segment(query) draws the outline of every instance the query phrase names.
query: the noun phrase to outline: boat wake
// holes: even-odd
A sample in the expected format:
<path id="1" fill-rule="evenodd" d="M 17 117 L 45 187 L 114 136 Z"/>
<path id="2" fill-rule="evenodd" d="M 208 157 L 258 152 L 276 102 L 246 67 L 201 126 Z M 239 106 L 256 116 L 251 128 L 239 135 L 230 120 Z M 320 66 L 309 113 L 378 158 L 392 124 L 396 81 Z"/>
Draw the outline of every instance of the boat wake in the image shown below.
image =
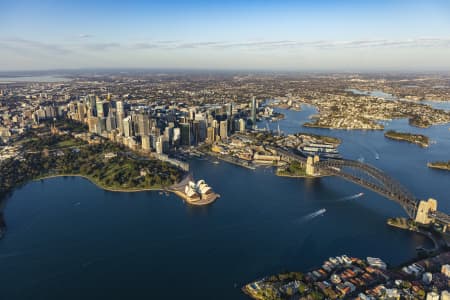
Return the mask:
<path id="1" fill-rule="evenodd" d="M 304 216 L 296 220 L 296 222 L 302 223 L 310 221 L 316 218 L 325 214 L 326 210 L 325 208 L 318 210 L 314 212 Z"/>
<path id="2" fill-rule="evenodd" d="M 360 193 L 353 195 L 341 198 L 336 201 L 338 202 L 342 202 L 356 199 L 361 197 L 365 194 L 361 192 L 362 193 Z"/>

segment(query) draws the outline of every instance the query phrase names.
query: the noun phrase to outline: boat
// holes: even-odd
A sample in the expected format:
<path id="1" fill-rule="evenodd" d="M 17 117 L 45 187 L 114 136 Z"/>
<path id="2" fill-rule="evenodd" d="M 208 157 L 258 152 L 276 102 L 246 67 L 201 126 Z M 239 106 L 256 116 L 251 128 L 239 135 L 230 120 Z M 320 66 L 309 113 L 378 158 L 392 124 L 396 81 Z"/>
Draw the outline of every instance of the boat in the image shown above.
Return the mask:
<path id="1" fill-rule="evenodd" d="M 380 158 L 378 153 L 375 154 L 375 159 L 378 160 L 380 159 L 378 158 Z"/>
<path id="2" fill-rule="evenodd" d="M 217 165 L 217 164 L 221 163 L 217 160 L 213 161 L 212 163 Z"/>

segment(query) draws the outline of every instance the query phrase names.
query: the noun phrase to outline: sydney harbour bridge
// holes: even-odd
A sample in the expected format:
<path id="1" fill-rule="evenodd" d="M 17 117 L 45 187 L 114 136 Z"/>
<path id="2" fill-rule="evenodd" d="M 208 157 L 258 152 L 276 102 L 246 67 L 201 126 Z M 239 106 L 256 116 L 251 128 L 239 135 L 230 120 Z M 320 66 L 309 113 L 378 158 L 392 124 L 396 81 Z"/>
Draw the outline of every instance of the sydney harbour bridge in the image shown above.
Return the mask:
<path id="1" fill-rule="evenodd" d="M 427 201 L 419 200 L 396 180 L 381 170 L 368 164 L 357 161 L 345 159 L 334 159 L 320 160 L 317 156 L 305 158 L 286 149 L 270 147 L 285 159 L 298 161 L 306 167 L 306 173 L 311 176 L 324 175 L 329 175 L 338 176 L 350 182 L 354 183 L 371 190 L 401 205 L 410 218 L 419 223 L 426 224 L 436 223 L 442 225 L 445 231 L 450 225 L 450 216 L 437 210 L 437 201 L 431 198 Z"/>

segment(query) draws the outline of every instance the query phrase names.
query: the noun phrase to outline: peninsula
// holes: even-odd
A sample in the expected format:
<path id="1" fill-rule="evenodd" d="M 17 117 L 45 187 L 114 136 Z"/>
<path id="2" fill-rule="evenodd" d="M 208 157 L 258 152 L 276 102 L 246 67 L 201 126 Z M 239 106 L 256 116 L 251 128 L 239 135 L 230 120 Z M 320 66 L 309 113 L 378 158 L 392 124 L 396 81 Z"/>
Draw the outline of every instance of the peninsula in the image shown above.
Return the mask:
<path id="1" fill-rule="evenodd" d="M 49 131 L 49 126 L 45 125 L 29 132 L 15 143 L 19 150 L 16 156 L 5 160 L 0 164 L 0 171 L 2 175 L 0 179 L 0 192 L 4 194 L 10 192 L 16 187 L 29 181 L 62 176 L 78 176 L 83 177 L 105 190 L 121 192 L 130 192 L 154 190 L 161 190 L 170 191 L 170 187 L 181 180 L 186 172 L 166 162 L 148 157 L 142 156 L 127 150 L 122 146 L 97 136 L 87 141 L 83 140 L 84 135 L 81 130 L 72 130 L 70 134 L 64 130 L 60 130 L 53 127 Z M 71 121 L 62 126 L 66 130 L 68 125 L 73 126 Z"/>

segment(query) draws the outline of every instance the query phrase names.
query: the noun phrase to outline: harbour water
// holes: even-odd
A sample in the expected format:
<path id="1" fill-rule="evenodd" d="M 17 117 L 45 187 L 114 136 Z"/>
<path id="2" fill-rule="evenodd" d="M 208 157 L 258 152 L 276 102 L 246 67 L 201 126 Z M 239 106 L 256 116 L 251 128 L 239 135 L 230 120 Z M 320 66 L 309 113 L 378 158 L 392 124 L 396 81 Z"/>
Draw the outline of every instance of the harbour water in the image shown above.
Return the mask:
<path id="1" fill-rule="evenodd" d="M 380 257 L 391 265 L 396 265 L 414 257 L 416 247 L 421 245 L 430 246 L 429 241 L 419 235 L 386 226 L 386 217 L 405 216 L 400 206 L 372 192 L 338 178 L 302 179 L 276 177 L 271 168 L 247 169 L 223 162 L 214 165 L 210 160 L 193 159 L 190 163 L 195 177 L 205 179 L 222 197 L 207 207 L 191 207 L 173 195 L 166 196 L 156 192 L 126 193 L 105 192 L 82 178 L 58 178 L 30 183 L 15 191 L 5 202 L 4 215 L 8 230 L 0 243 L 1 287 L 0 296 L 4 299 L 247 299 L 240 289 L 242 285 L 263 276 L 287 270 L 300 271 L 316 267 L 329 256 L 343 254 L 361 257 L 370 256 Z M 287 118 L 279 122 L 281 130 L 287 133 L 306 132 L 331 135 L 343 140 L 340 150 L 344 157 L 354 159 L 362 158 L 393 176 L 420 198 L 434 197 L 439 200 L 440 210 L 450 213 L 450 199 L 448 194 L 449 172 L 428 169 L 425 162 L 450 159 L 450 124 L 423 129 L 409 127 L 407 120 L 397 120 L 386 123 L 386 128 L 427 134 L 435 142 L 428 148 L 386 139 L 381 131 L 343 131 L 300 127 L 316 109 L 305 105 L 300 112 L 281 110 Z M 270 123 L 275 130 L 277 123 Z"/>
<path id="2" fill-rule="evenodd" d="M 27 76 L 7 77 L 1 77 L 0 75 L 0 83 L 9 83 L 28 82 L 49 82 L 47 83 L 61 82 L 70 81 L 71 79 L 65 77 L 48 75 L 40 75 L 38 76 Z"/>

